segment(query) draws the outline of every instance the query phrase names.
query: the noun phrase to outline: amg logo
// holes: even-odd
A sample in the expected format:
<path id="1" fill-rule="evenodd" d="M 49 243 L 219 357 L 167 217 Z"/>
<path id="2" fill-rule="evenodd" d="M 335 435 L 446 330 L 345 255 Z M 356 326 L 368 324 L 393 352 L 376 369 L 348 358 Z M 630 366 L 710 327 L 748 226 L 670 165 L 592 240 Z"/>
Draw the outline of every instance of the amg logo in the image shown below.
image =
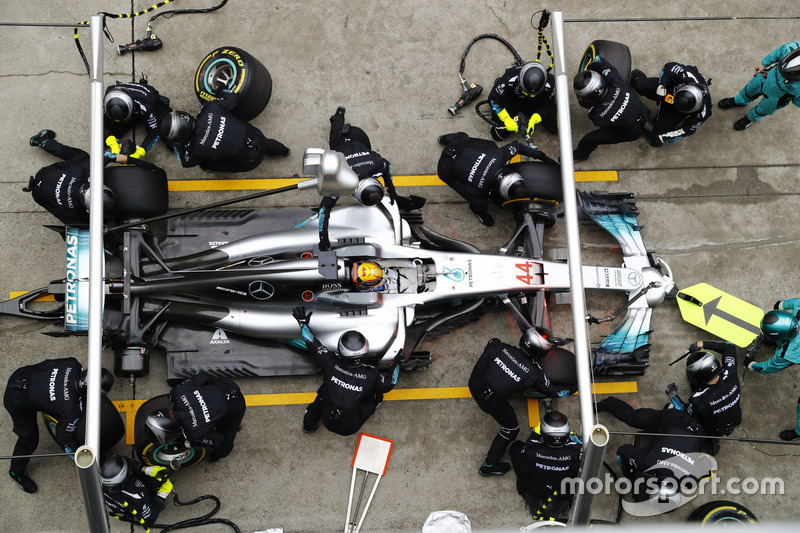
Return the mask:
<path id="1" fill-rule="evenodd" d="M 214 333 L 210 342 L 211 345 L 218 344 L 231 344 L 224 330 L 218 328 Z"/>

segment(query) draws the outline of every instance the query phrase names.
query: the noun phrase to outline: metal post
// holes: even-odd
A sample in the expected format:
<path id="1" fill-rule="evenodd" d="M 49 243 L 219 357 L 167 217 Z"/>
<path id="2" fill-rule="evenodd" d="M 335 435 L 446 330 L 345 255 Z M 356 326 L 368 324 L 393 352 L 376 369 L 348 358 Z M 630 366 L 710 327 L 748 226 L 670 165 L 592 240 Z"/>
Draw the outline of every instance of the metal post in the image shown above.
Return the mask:
<path id="1" fill-rule="evenodd" d="M 77 467 L 89 522 L 90 531 L 107 533 L 110 529 L 101 486 L 98 458 L 89 446 L 82 446 L 75 452 L 75 462 Z"/>
<path id="2" fill-rule="evenodd" d="M 585 526 L 590 524 L 591 511 L 594 495 L 586 489 L 590 480 L 599 477 L 602 468 L 606 447 L 609 440 L 609 432 L 605 426 L 598 424 L 592 428 L 591 435 L 588 441 L 585 441 L 583 462 L 581 475 L 583 491 L 576 495 L 571 523 L 576 526 Z"/>
<path id="3" fill-rule="evenodd" d="M 75 459 L 79 470 L 89 524 L 92 532 L 108 533 L 109 527 L 100 480 L 97 453 L 100 447 L 101 394 L 102 340 L 103 283 L 104 269 L 103 238 L 103 113 L 102 109 L 103 89 L 103 71 L 102 40 L 103 16 L 95 15 L 90 19 L 92 55 L 91 84 L 90 191 L 90 249 L 89 294 L 88 368 L 86 408 L 86 426 L 85 445 L 76 452 Z"/>
<path id="4" fill-rule="evenodd" d="M 593 406 L 591 388 L 591 358 L 586 320 L 586 311 L 580 245 L 577 200 L 574 178 L 574 168 L 572 154 L 571 127 L 568 95 L 569 91 L 564 56 L 563 13 L 559 11 L 554 11 L 551 18 L 554 40 L 554 49 L 555 79 L 559 132 L 564 212 L 569 269 L 571 307 L 574 332 L 574 344 L 577 367 L 579 398 L 583 441 L 588 442 L 594 425 Z"/>

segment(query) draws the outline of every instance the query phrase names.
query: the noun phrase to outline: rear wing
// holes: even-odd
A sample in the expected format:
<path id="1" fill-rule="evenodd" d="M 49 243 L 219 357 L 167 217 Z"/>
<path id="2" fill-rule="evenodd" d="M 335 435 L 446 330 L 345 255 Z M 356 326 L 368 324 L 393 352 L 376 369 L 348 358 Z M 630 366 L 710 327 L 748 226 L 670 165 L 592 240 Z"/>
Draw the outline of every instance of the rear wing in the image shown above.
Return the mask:
<path id="1" fill-rule="evenodd" d="M 67 227 L 65 237 L 65 268 L 64 299 L 64 326 L 66 331 L 87 331 L 89 314 L 89 278 L 90 256 L 90 235 L 89 230 Z"/>

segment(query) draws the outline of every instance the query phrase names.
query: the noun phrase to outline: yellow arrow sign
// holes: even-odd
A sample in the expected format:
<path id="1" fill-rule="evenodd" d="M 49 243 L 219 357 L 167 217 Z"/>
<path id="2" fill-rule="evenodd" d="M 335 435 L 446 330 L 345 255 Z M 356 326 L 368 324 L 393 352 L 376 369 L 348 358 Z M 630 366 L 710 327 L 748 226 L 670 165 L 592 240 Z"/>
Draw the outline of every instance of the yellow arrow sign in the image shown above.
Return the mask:
<path id="1" fill-rule="evenodd" d="M 760 324 L 765 312 L 756 306 L 705 283 L 701 283 L 677 292 L 677 299 L 682 318 L 687 322 L 719 337 L 740 347 L 747 347 L 760 333 Z"/>

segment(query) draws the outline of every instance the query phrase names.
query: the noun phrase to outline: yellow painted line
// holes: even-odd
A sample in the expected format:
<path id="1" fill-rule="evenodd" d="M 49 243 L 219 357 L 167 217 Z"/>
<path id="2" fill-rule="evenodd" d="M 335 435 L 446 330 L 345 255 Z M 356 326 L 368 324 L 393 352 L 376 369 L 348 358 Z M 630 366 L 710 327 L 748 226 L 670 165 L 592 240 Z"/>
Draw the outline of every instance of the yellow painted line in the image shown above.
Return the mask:
<path id="1" fill-rule="evenodd" d="M 142 399 L 140 400 L 135 400 L 113 401 L 113 403 L 119 412 L 125 414 L 126 436 L 126 444 L 130 445 L 134 444 L 134 437 L 135 415 L 141 405 L 147 401 L 147 399 Z"/>
<path id="2" fill-rule="evenodd" d="M 595 394 L 609 394 L 630 393 L 634 393 L 638 392 L 637 382 L 630 381 L 632 382 L 618 382 L 596 383 L 592 384 L 592 392 Z"/>
<path id="3" fill-rule="evenodd" d="M 245 395 L 246 404 L 248 407 L 253 406 L 282 405 L 287 405 L 308 404 L 315 400 L 316 392 L 309 393 L 289 393 L 267 394 Z"/>
<path id="4" fill-rule="evenodd" d="M 468 387 L 438 387 L 434 388 L 419 388 L 395 389 L 385 394 L 384 400 L 423 400 L 472 398 Z M 305 392 L 301 393 L 281 393 L 245 395 L 246 405 L 250 407 L 258 406 L 303 405 L 311 403 L 315 398 L 317 392 Z M 127 400 L 113 402 L 118 411 L 125 414 L 126 432 L 126 444 L 134 444 L 134 426 L 136 412 L 147 399 Z M 602 394 L 623 393 L 634 393 L 638 391 L 636 382 L 615 382 L 613 383 L 596 383 L 593 387 L 593 392 Z M 530 427 L 535 427 L 539 425 L 539 400 L 528 397 L 527 401 Z"/>
<path id="5" fill-rule="evenodd" d="M 412 400 L 435 399 L 444 399 L 471 398 L 471 395 L 467 387 L 439 387 L 435 388 L 423 388 L 395 389 L 384 395 L 385 400 Z"/>
<path id="6" fill-rule="evenodd" d="M 44 294 L 33 301 L 55 301 L 54 295 L 50 294 Z M 32 291 L 10 291 L 9 296 L 10 299 L 13 299 L 28 293 Z"/>
<path id="7" fill-rule="evenodd" d="M 272 179 L 234 179 L 212 180 L 170 180 L 168 184 L 169 190 L 185 192 L 235 190 L 263 190 L 283 187 L 295 184 L 307 178 L 276 178 Z M 423 186 L 445 186 L 444 182 L 439 179 L 437 175 L 399 175 L 393 177 L 394 185 L 400 187 Z M 575 182 L 618 181 L 618 171 L 580 171 L 575 173 Z"/>
<path id="8" fill-rule="evenodd" d="M 540 407 L 539 400 L 531 398 L 527 398 L 527 402 L 529 425 L 530 428 L 536 428 L 540 423 Z"/>

